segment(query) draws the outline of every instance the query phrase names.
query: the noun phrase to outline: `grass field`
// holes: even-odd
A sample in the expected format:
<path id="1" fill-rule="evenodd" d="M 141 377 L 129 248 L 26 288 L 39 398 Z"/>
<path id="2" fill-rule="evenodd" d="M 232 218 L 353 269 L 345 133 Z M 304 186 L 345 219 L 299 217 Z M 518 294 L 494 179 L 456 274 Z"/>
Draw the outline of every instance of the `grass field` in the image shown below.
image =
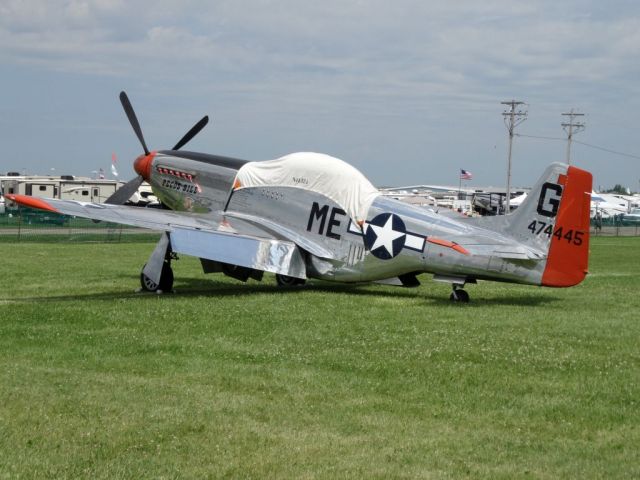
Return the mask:
<path id="1" fill-rule="evenodd" d="M 224 277 L 203 275 L 196 259 L 185 258 L 174 264 L 177 295 L 135 294 L 139 270 L 153 247 L 152 243 L 104 244 L 5 244 L 0 277 L 0 478 L 639 478 L 640 470 L 640 238 L 598 238 L 592 241 L 590 275 L 578 288 L 558 290 L 483 282 L 467 288 L 473 301 L 466 306 L 448 303 L 449 287 L 425 279 L 418 290 L 375 286 L 343 287 L 317 282 L 298 290 L 278 291 L 273 277 L 244 285 Z"/>

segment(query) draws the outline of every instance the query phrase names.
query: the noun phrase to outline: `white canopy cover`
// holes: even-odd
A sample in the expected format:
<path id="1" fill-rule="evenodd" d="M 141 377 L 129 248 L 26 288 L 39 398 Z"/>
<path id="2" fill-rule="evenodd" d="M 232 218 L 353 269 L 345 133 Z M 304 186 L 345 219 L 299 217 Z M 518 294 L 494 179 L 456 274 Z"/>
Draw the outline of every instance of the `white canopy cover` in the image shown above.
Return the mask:
<path id="1" fill-rule="evenodd" d="M 324 154 L 309 152 L 300 152 L 287 155 L 278 159 L 258 162 L 249 162 L 241 167 L 236 175 L 235 189 L 262 186 L 281 186 L 294 187 L 319 193 L 329 198 L 345 210 L 349 217 L 359 223 L 364 222 L 369 208 L 374 200 L 380 193 L 358 170 L 340 159 Z"/>

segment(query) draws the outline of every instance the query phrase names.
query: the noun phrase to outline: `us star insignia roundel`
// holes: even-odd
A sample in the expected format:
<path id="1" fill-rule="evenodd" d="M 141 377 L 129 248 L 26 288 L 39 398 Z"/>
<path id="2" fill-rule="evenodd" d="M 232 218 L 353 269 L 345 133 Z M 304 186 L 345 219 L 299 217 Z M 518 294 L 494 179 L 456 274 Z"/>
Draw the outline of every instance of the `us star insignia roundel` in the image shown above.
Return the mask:
<path id="1" fill-rule="evenodd" d="M 378 215 L 368 222 L 364 238 L 365 245 L 375 257 L 385 260 L 393 258 L 399 254 L 405 245 L 406 237 L 406 228 L 404 223 L 400 217 L 394 214 L 388 213 L 384 213 Z"/>

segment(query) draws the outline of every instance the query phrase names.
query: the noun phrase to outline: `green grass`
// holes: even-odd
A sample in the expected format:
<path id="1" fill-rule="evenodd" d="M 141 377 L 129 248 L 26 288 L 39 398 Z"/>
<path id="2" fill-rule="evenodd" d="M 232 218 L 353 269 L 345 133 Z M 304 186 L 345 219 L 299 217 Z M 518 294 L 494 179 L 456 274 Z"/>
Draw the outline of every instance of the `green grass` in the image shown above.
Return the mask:
<path id="1" fill-rule="evenodd" d="M 153 243 L 103 244 L 5 244 L 0 281 L 0 478 L 640 478 L 640 238 L 598 238 L 592 241 L 590 275 L 580 287 L 558 290 L 485 282 L 467 287 L 473 303 L 458 306 L 448 302 L 449 287 L 425 279 L 418 290 L 375 286 L 342 287 L 318 282 L 296 290 L 279 291 L 272 276 L 245 285 L 218 275 L 203 276 L 197 259 L 185 258 L 174 264 L 177 295 L 135 294 L 139 270 L 153 248 Z"/>

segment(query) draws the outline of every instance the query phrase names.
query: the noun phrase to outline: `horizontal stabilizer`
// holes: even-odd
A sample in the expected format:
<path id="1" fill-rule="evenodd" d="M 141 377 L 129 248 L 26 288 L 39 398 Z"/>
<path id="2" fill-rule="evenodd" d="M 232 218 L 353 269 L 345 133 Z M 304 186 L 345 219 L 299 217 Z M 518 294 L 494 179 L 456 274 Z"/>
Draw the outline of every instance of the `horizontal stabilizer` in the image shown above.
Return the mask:
<path id="1" fill-rule="evenodd" d="M 477 256 L 497 257 L 507 260 L 539 260 L 545 258 L 544 252 L 529 246 L 524 245 L 498 234 L 495 234 L 491 237 L 482 235 L 468 236 L 452 236 L 448 238 L 451 242 L 464 248 L 470 255 Z"/>

